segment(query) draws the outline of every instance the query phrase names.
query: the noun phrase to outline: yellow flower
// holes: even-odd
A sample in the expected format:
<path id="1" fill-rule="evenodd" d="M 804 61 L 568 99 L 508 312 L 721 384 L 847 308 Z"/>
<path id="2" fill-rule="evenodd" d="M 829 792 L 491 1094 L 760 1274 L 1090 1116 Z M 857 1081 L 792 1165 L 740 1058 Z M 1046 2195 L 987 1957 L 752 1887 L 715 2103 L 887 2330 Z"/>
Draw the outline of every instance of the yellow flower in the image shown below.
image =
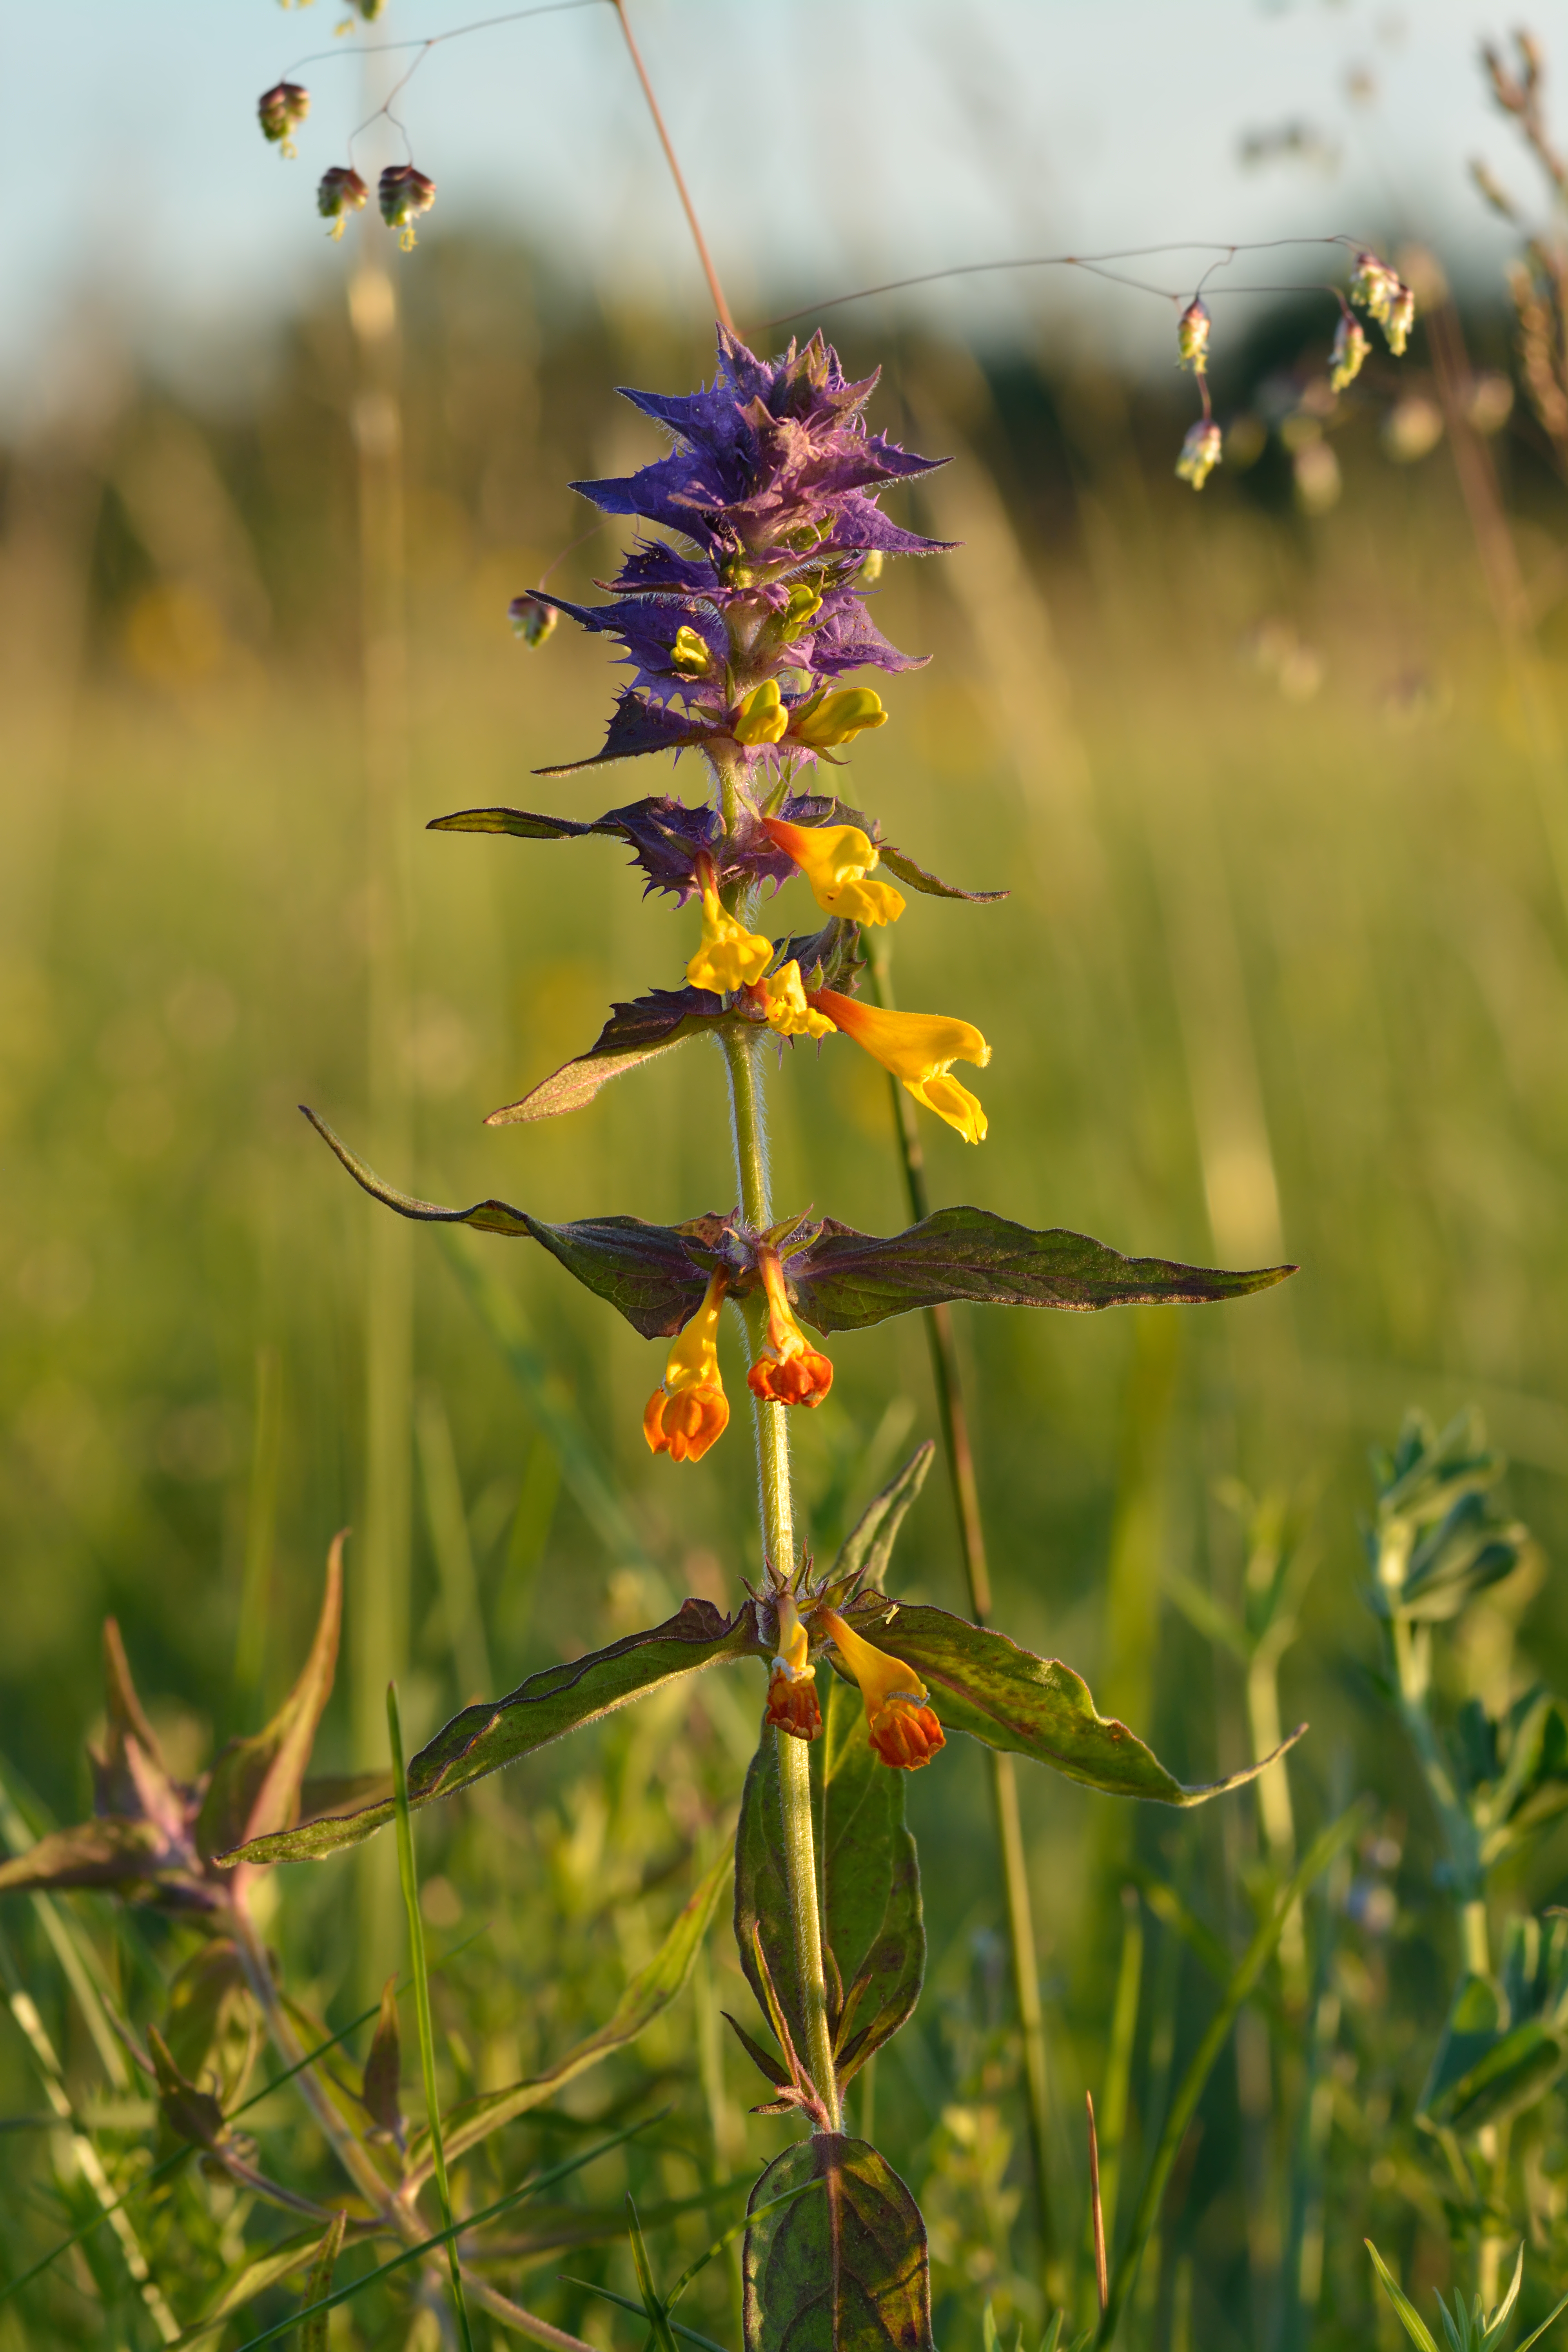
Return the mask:
<path id="1" fill-rule="evenodd" d="M 910 1667 L 864 1641 L 832 1608 L 821 1606 L 814 1612 L 861 1689 L 866 1710 L 869 1744 L 881 1761 L 895 1769 L 920 1769 L 946 1741 L 939 1720 L 928 1703 L 928 1689 Z"/>
<path id="2" fill-rule="evenodd" d="M 888 1011 L 824 989 L 808 1000 L 903 1083 L 909 1092 L 973 1144 L 985 1139 L 988 1123 L 978 1099 L 947 1073 L 955 1058 L 987 1066 L 992 1049 L 974 1025 L 952 1017 Z"/>
<path id="3" fill-rule="evenodd" d="M 791 720 L 791 738 L 812 749 L 826 749 L 851 740 L 860 732 L 882 726 L 889 717 L 875 689 L 857 688 L 825 693 L 795 710 Z"/>
<path id="4" fill-rule="evenodd" d="M 696 872 L 701 892 L 702 927 L 700 944 L 685 969 L 689 985 L 721 992 L 731 992 L 756 982 L 774 952 L 770 940 L 750 932 L 721 906 L 712 865 L 705 856 L 698 861 Z"/>
<path id="5" fill-rule="evenodd" d="M 717 1336 L 727 1277 L 721 1270 L 710 1276 L 701 1306 L 676 1339 L 669 1353 L 662 1383 L 650 1398 L 644 1414 L 644 1436 L 654 1454 L 668 1453 L 673 1462 L 699 1461 L 724 1432 L 730 1415 L 718 1361 Z"/>
<path id="6" fill-rule="evenodd" d="M 742 700 L 731 730 L 737 741 L 744 745 L 776 743 L 784 734 L 791 716 L 782 701 L 777 679 L 768 678 L 749 692 Z"/>
<path id="7" fill-rule="evenodd" d="M 773 1595 L 778 1628 L 778 1653 L 772 1662 L 765 1719 L 795 1737 L 811 1741 L 821 1728 L 821 1713 L 816 1687 L 816 1669 L 809 1662 L 809 1637 L 798 1613 L 793 1594 L 786 1591 Z"/>
<path id="8" fill-rule="evenodd" d="M 707 672 L 710 661 L 710 649 L 700 635 L 689 625 L 683 624 L 678 630 L 670 656 L 671 667 L 684 675 L 700 676 Z"/>
<path id="9" fill-rule="evenodd" d="M 756 1259 L 768 1302 L 768 1341 L 772 1353 L 761 1353 L 748 1372 L 748 1386 L 758 1401 L 816 1407 L 830 1391 L 834 1375 L 831 1360 L 810 1345 L 790 1309 L 781 1262 L 773 1248 L 759 1247 Z"/>
<path id="10" fill-rule="evenodd" d="M 763 818 L 763 827 L 776 846 L 795 862 L 807 878 L 818 905 L 828 913 L 868 926 L 895 922 L 905 909 L 904 897 L 891 885 L 864 879 L 879 861 L 879 849 L 859 827 L 850 824 L 807 829 L 777 819 Z"/>
<path id="11" fill-rule="evenodd" d="M 804 1035 L 818 1039 L 833 1032 L 835 1025 L 829 1017 L 808 1003 L 803 986 L 798 961 L 792 960 L 761 982 L 760 988 L 769 1026 L 782 1036 Z"/>

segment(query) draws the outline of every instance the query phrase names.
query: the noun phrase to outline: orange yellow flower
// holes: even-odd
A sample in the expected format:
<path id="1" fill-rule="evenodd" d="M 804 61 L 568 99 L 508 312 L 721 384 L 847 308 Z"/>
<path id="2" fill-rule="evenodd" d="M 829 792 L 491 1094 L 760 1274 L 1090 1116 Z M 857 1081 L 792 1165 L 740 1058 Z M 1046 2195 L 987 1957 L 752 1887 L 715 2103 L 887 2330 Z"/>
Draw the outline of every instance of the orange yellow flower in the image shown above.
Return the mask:
<path id="1" fill-rule="evenodd" d="M 793 1594 L 785 1591 L 774 1595 L 778 1629 L 778 1652 L 772 1663 L 765 1719 L 792 1736 L 810 1741 L 821 1728 L 821 1710 L 816 1688 L 816 1669 L 809 1662 L 809 1637 L 797 1611 Z"/>
<path id="2" fill-rule="evenodd" d="M 831 1636 L 839 1656 L 861 1689 L 866 1710 L 869 1745 L 881 1761 L 894 1769 L 921 1769 L 946 1742 L 941 1723 L 928 1703 L 928 1689 L 910 1666 L 874 1647 L 850 1628 L 837 1612 L 824 1604 L 814 1612 L 820 1626 Z"/>
<path id="3" fill-rule="evenodd" d="M 791 960 L 757 984 L 768 1024 L 781 1036 L 804 1035 L 817 1039 L 832 1033 L 835 1025 L 828 1016 L 812 1007 L 805 995 L 797 960 Z"/>
<path id="4" fill-rule="evenodd" d="M 906 903 L 902 895 L 889 884 L 865 879 L 879 861 L 879 850 L 861 828 L 849 824 L 805 829 L 778 819 L 763 818 L 763 827 L 776 846 L 790 857 L 805 876 L 819 906 L 828 913 L 871 927 L 894 922 L 901 916 Z"/>
<path id="5" fill-rule="evenodd" d="M 905 1013 L 883 1009 L 826 989 L 814 992 L 807 1001 L 848 1034 L 903 1084 L 908 1091 L 972 1143 L 984 1141 L 989 1127 L 979 1099 L 947 1073 L 955 1058 L 985 1066 L 992 1050 L 976 1027 L 954 1017 Z"/>
<path id="6" fill-rule="evenodd" d="M 751 985 L 759 979 L 773 954 L 772 942 L 761 935 L 752 933 L 722 907 L 711 862 L 705 856 L 698 861 L 697 875 L 701 895 L 702 926 L 700 943 L 685 969 L 689 985 L 723 993 Z"/>
<path id="7" fill-rule="evenodd" d="M 768 1340 L 772 1353 L 760 1354 L 748 1371 L 748 1385 L 758 1401 L 816 1407 L 829 1392 L 833 1379 L 832 1361 L 809 1345 L 789 1307 L 782 1265 L 775 1250 L 760 1245 L 756 1257 L 768 1303 Z"/>
<path id="8" fill-rule="evenodd" d="M 727 1276 L 721 1270 L 711 1276 L 701 1305 L 672 1345 L 661 1386 L 651 1395 L 644 1414 L 644 1434 L 652 1453 L 668 1453 L 673 1462 L 700 1461 L 726 1428 L 730 1415 L 718 1360 L 717 1336 Z"/>

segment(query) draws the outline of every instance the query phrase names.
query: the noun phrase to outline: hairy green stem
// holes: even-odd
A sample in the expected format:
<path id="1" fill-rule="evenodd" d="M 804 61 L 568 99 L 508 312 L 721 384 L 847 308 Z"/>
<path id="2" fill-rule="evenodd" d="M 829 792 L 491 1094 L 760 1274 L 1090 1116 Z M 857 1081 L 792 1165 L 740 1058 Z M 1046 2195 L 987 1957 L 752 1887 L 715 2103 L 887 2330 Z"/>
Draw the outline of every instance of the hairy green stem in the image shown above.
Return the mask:
<path id="1" fill-rule="evenodd" d="M 1013 1757 L 993 1749 L 989 1757 L 993 1806 L 1007 1919 L 1012 1975 L 1022 2042 L 1037 2227 L 1043 2257 L 1050 2256 L 1051 2236 L 1047 2164 L 1048 2136 L 1048 2077 L 1036 1938 L 1018 1805 L 1016 1779 Z M 941 1303 L 923 1311 L 932 1372 L 973 1621 L 986 1623 L 993 1606 L 984 1538 L 953 1326 L 949 1307 Z M 918 1223 L 930 1213 L 922 1152 L 911 1098 L 897 1078 L 889 1076 L 894 1127 L 911 1216 Z M 887 942 L 879 940 L 871 947 L 871 992 L 879 1005 L 893 1008 Z"/>
<path id="2" fill-rule="evenodd" d="M 784 1858 L 797 1971 L 805 2000 L 808 2066 L 832 2130 L 841 2129 L 841 2116 L 827 2011 L 807 1744 L 781 1730 L 775 1732 L 784 1832 Z M 730 1089 L 733 1143 L 742 1215 L 753 1230 L 765 1230 L 772 1221 L 766 1155 L 765 1108 L 759 1059 L 763 1040 L 729 1028 L 722 1034 Z M 793 1574 L 795 1558 L 786 1408 L 775 1402 L 753 1404 L 764 1554 L 771 1568 L 782 1577 Z M 748 1324 L 760 1326 L 760 1307 L 752 1305 Z"/>

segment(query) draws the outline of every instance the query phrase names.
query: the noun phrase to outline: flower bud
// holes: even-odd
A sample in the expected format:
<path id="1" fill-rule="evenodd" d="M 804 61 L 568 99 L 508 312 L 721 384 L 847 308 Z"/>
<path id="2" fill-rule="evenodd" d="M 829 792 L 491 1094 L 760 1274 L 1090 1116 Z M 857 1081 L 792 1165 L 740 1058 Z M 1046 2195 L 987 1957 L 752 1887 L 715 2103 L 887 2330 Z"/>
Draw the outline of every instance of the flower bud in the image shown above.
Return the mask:
<path id="1" fill-rule="evenodd" d="M 279 145 L 283 157 L 293 158 L 297 152 L 290 135 L 294 129 L 308 117 L 310 103 L 308 92 L 301 85 L 281 80 L 264 93 L 258 104 L 258 119 L 264 136 L 268 142 Z"/>
<path id="2" fill-rule="evenodd" d="M 388 166 L 381 174 L 378 188 L 378 202 L 384 220 L 388 226 L 401 230 L 400 246 L 404 251 L 412 250 L 416 241 L 412 222 L 429 209 L 435 201 L 436 183 L 411 165 Z"/>
<path id="3" fill-rule="evenodd" d="M 1201 298 L 1195 297 L 1181 315 L 1178 325 L 1179 365 L 1202 375 L 1206 370 L 1212 320 Z"/>
<path id="4" fill-rule="evenodd" d="M 710 664 L 710 649 L 700 635 L 688 625 L 681 625 L 678 630 L 671 652 L 670 662 L 672 668 L 687 676 L 700 677 L 706 673 Z"/>
<path id="5" fill-rule="evenodd" d="M 1201 490 L 1222 456 L 1222 436 L 1219 426 L 1212 421 L 1199 420 L 1190 427 L 1184 438 L 1175 469 L 1178 478 L 1189 482 L 1195 490 Z"/>
<path id="6" fill-rule="evenodd" d="M 1360 323 L 1348 313 L 1343 313 L 1341 318 L 1331 353 L 1330 383 L 1336 394 L 1343 391 L 1358 375 L 1370 350 L 1369 341 Z"/>
<path id="7" fill-rule="evenodd" d="M 558 616 L 556 610 L 531 593 L 524 593 L 513 598 L 507 610 L 515 634 L 530 647 L 537 647 L 544 643 L 557 625 Z"/>
<path id="8" fill-rule="evenodd" d="M 831 691 L 816 697 L 794 713 L 791 737 L 811 749 L 826 749 L 851 740 L 858 733 L 883 726 L 889 717 L 875 689 L 857 688 Z"/>
<path id="9" fill-rule="evenodd" d="M 857 583 L 862 587 L 873 585 L 880 579 L 883 571 L 885 559 L 882 550 L 873 549 L 863 552 Z"/>
<path id="10" fill-rule="evenodd" d="M 349 213 L 362 210 L 367 200 L 368 189 L 358 173 L 351 167 L 333 166 L 323 174 L 317 190 L 317 203 L 319 214 L 331 224 L 330 234 L 333 239 L 342 239 Z"/>

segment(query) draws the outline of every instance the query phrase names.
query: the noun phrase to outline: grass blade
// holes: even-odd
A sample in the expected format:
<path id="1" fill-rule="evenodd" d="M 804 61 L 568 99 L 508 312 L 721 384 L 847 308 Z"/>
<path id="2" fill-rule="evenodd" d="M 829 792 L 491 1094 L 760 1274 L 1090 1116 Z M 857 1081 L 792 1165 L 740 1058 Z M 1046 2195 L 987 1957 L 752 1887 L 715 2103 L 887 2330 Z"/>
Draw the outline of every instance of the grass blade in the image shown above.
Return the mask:
<path id="1" fill-rule="evenodd" d="M 646 2319 L 648 2315 L 643 2305 L 605 2287 L 561 2273 L 563 2283 L 571 2284 L 610 2302 L 637 2317 Z M 700 2352 L 726 2352 L 726 2348 L 716 2344 L 710 2339 L 670 2318 L 668 2325 L 673 2335 L 698 2347 Z M 252 2352 L 252 2347 L 241 2347 L 241 2352 Z"/>
<path id="2" fill-rule="evenodd" d="M 644 2238 L 635 2202 L 628 2191 L 626 2201 L 629 2219 L 629 2234 L 637 2284 L 649 2326 L 651 2341 L 658 2347 L 658 2352 L 678 2352 L 666 2306 L 656 2287 Z"/>
<path id="3" fill-rule="evenodd" d="M 701 2270 L 721 2254 L 742 2234 L 751 2223 L 763 2215 L 804 2195 L 822 2183 L 819 2177 L 797 2184 L 779 2196 L 745 2213 L 693 2262 L 677 2281 L 664 2300 L 667 2313 L 672 2311 L 675 2304 Z"/>
<path id="4" fill-rule="evenodd" d="M 1371 2240 L 1367 2239 L 1364 2242 L 1387 2294 L 1407 2334 L 1421 2352 L 1438 2352 L 1436 2341 L 1411 2301 L 1403 2292 Z"/>
<path id="5" fill-rule="evenodd" d="M 386 1701 L 388 1728 L 394 1779 L 399 1874 L 407 1921 L 431 2155 L 443 2224 L 451 2232 L 452 2213 L 439 2112 L 428 1982 L 413 1843 L 396 1686 L 389 1682 Z M 447 2246 L 451 2293 L 465 2352 L 473 2352 L 472 2334 L 464 2293 L 455 2236 L 447 2234 Z"/>
<path id="6" fill-rule="evenodd" d="M 358 2279 L 333 2291 L 315 2304 L 292 2314 L 239 2347 L 237 2352 L 258 2352 L 311 2318 L 355 2296 L 391 2273 L 406 2267 L 438 2248 L 455 2244 L 456 2241 L 530 2197 L 537 2195 L 635 2136 L 647 2125 L 633 2125 L 534 2179 L 527 2181 L 468 2218 L 405 2248 Z M 722 2347 L 710 2347 L 710 2352 L 722 2352 Z"/>
<path id="7" fill-rule="evenodd" d="M 346 2228 L 346 2213 L 339 2210 L 321 2242 L 308 2278 L 304 2300 L 307 2308 L 317 2304 L 330 2291 L 336 2263 L 342 2247 Z M 319 2309 L 300 2326 L 300 2352 L 328 2352 L 328 2314 Z"/>
<path id="8" fill-rule="evenodd" d="M 1110 2344 L 1129 2296 L 1176 2156 L 1210 2074 L 1240 2008 L 1252 1990 L 1279 1939 L 1294 1905 L 1364 1822 L 1364 1807 L 1357 1803 L 1320 1834 L 1230 1977 L 1219 2007 L 1194 2053 L 1168 2113 L 1134 2218 L 1128 2243 L 1118 2264 L 1097 2340 L 1101 2347 Z"/>

